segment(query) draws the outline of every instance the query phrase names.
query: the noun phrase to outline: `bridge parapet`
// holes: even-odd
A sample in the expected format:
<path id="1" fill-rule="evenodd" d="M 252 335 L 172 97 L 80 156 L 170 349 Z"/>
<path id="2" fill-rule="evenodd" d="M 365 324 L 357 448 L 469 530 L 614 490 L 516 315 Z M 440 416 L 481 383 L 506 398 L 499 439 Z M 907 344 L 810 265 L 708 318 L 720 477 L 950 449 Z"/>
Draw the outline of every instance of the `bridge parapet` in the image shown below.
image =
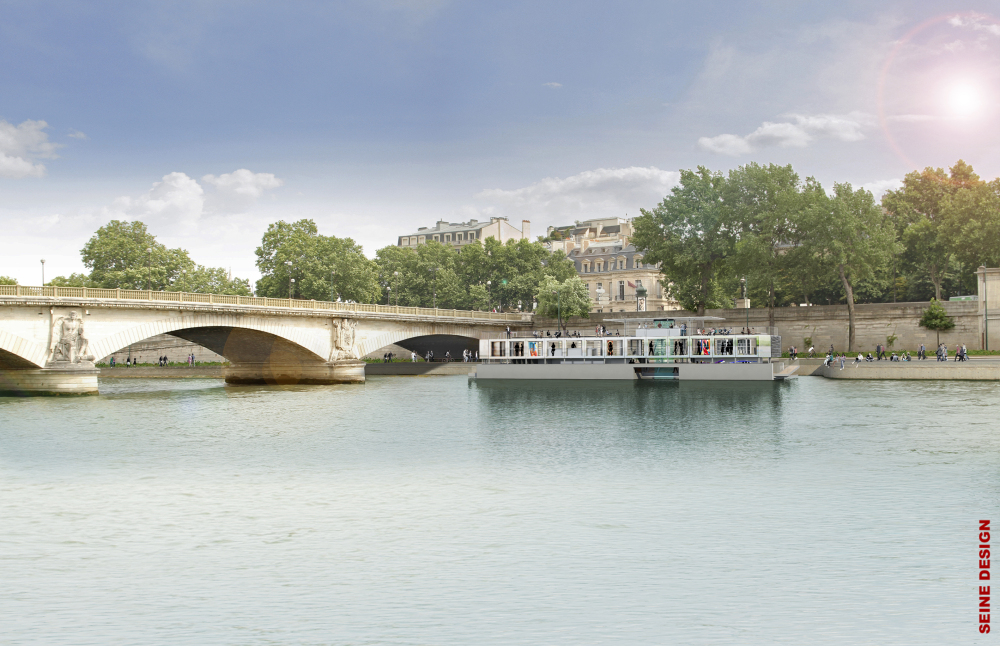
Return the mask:
<path id="1" fill-rule="evenodd" d="M 287 314 L 289 310 L 308 313 L 315 312 L 327 316 L 331 313 L 341 315 L 354 313 L 367 315 L 372 318 L 391 317 L 457 320 L 471 320 L 479 323 L 503 325 L 532 323 L 533 313 L 504 313 L 434 308 L 293 299 L 280 299 L 231 295 L 162 291 L 72 287 L 0 285 L 0 298 L 11 297 L 18 299 L 61 299 L 136 302 L 173 306 L 180 305 L 217 305 L 279 310 L 283 314 Z"/>

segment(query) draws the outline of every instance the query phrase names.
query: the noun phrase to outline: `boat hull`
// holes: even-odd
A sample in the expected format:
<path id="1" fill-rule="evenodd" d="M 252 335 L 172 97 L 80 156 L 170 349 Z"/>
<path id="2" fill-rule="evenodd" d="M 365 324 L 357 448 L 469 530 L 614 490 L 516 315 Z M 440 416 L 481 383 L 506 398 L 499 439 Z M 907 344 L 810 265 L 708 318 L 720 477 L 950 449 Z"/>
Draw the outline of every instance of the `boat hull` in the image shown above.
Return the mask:
<path id="1" fill-rule="evenodd" d="M 658 381 L 662 380 L 691 381 L 774 381 L 776 369 L 780 372 L 782 363 L 728 363 L 704 364 L 694 363 L 672 364 L 582 363 L 528 364 L 487 363 L 478 366 L 473 376 L 478 379 L 541 380 L 645 380 Z"/>

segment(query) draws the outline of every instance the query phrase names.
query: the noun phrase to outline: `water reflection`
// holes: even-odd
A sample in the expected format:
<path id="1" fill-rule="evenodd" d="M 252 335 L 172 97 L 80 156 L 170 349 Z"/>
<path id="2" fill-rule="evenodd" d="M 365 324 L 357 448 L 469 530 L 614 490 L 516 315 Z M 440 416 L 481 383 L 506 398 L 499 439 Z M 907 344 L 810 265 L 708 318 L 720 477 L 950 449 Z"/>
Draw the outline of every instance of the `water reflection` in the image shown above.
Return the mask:
<path id="1" fill-rule="evenodd" d="M 569 465 L 591 465 L 607 461 L 671 459 L 673 453 L 693 451 L 715 451 L 721 446 L 733 455 L 751 456 L 779 447 L 783 417 L 782 402 L 789 385 L 775 382 L 637 382 L 601 381 L 560 382 L 552 381 L 482 381 L 469 384 L 484 404 L 478 426 L 493 451 L 503 458 Z"/>

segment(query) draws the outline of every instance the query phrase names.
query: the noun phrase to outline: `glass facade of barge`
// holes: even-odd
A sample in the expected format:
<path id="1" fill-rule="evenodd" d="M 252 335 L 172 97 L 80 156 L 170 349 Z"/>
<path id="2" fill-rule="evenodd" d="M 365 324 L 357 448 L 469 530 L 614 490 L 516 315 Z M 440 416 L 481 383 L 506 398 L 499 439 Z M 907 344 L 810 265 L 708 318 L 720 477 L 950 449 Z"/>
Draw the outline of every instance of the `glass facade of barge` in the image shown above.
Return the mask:
<path id="1" fill-rule="evenodd" d="M 519 338 L 498 340 L 484 340 L 480 342 L 480 361 L 511 363 L 617 362 L 652 363 L 742 361 L 758 362 L 772 358 L 772 343 L 780 349 L 780 339 L 769 335 L 704 335 L 706 336 L 602 337 Z"/>

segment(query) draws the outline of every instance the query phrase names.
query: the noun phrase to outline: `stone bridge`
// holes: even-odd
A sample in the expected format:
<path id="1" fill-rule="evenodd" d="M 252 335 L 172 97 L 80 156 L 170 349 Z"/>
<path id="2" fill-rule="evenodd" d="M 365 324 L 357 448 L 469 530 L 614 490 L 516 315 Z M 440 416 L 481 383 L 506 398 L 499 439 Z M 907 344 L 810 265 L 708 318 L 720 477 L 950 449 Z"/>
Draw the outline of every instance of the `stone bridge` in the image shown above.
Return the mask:
<path id="1" fill-rule="evenodd" d="M 224 369 L 227 383 L 329 383 L 364 382 L 364 355 L 385 346 L 417 337 L 446 336 L 477 340 L 505 329 L 531 325 L 531 314 L 486 312 L 223 295 L 89 288 L 0 286 L 0 391 L 28 394 L 96 394 L 99 370 L 93 362 L 155 335 L 168 334 L 197 343 L 225 357 L 230 364 Z"/>

